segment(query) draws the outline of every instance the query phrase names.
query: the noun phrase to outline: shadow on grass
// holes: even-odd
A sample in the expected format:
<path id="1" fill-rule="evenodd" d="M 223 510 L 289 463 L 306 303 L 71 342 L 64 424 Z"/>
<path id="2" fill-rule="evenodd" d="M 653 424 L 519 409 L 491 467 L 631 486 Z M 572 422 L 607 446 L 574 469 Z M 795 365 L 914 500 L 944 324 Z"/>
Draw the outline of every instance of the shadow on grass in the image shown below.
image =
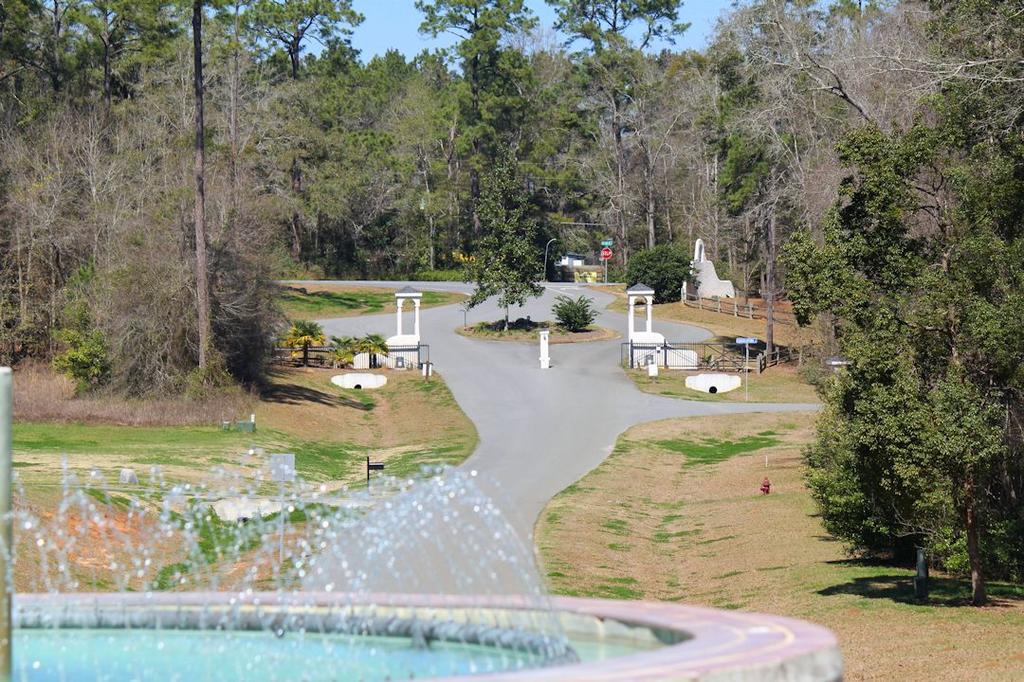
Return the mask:
<path id="1" fill-rule="evenodd" d="M 275 383 L 264 388 L 260 397 L 265 401 L 290 405 L 298 405 L 306 403 L 314 403 L 327 406 L 342 407 L 347 407 L 364 411 L 372 410 L 374 406 L 373 401 L 361 401 L 345 396 L 334 395 L 315 389 L 295 384 Z"/>
<path id="2" fill-rule="evenodd" d="M 822 596 L 854 595 L 870 599 L 882 599 L 905 604 L 958 607 L 970 605 L 971 589 L 970 582 L 962 579 L 932 576 L 929 580 L 929 597 L 921 600 L 915 596 L 913 588 L 913 576 L 909 574 L 895 575 L 891 573 L 894 567 L 869 560 L 847 560 L 826 562 L 830 564 L 862 569 L 870 567 L 879 569 L 879 574 L 854 578 L 847 582 L 831 586 L 817 592 Z M 995 582 L 986 584 L 991 605 L 1011 603 L 1024 603 L 1024 586 Z"/>

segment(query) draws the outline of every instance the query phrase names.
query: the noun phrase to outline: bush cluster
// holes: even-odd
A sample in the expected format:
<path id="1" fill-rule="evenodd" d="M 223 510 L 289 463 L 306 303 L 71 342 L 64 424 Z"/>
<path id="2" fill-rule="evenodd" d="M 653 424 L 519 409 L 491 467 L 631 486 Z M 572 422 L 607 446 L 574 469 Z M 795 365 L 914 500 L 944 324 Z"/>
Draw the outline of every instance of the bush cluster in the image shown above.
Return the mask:
<path id="1" fill-rule="evenodd" d="M 597 312 L 594 308 L 591 299 L 581 296 L 575 299 L 561 295 L 556 297 L 555 303 L 552 308 L 552 312 L 559 326 L 570 332 L 579 332 L 587 330 L 596 320 Z"/>

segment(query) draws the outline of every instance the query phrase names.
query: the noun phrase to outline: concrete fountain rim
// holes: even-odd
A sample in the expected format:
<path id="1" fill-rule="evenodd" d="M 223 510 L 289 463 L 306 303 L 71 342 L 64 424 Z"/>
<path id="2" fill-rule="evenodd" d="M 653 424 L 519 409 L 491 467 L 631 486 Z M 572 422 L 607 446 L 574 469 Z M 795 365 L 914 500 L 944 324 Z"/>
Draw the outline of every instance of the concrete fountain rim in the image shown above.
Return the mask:
<path id="1" fill-rule="evenodd" d="M 311 592 L 245 592 L 113 593 L 22 593 L 14 595 L 13 608 L 16 623 L 32 611 L 44 610 L 52 617 L 56 614 L 73 615 L 72 610 L 132 609 L 247 608 L 268 610 L 365 607 L 534 611 L 548 608 L 559 613 L 593 619 L 599 625 L 609 621 L 658 632 L 677 643 L 601 661 L 486 675 L 475 679 L 509 682 L 562 679 L 584 681 L 613 680 L 730 680 L 795 679 L 838 680 L 842 678 L 842 661 L 835 637 L 826 628 L 792 618 L 671 603 L 562 597 L 534 598 L 513 596 L 438 595 Z"/>

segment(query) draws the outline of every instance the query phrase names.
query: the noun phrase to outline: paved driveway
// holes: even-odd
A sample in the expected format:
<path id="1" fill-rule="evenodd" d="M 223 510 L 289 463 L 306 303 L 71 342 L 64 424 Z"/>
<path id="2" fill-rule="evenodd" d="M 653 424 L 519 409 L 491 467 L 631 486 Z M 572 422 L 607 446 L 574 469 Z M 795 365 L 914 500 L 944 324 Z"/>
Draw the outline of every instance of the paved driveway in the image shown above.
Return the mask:
<path id="1" fill-rule="evenodd" d="M 476 426 L 480 439 L 478 448 L 463 466 L 477 470 L 501 489 L 495 492 L 524 541 L 532 544 L 532 526 L 549 499 L 605 460 L 620 434 L 634 424 L 672 417 L 737 413 L 817 409 L 813 404 L 786 404 L 693 402 L 651 395 L 639 391 L 619 367 L 620 338 L 612 341 L 551 345 L 552 369 L 540 370 L 538 344 L 481 341 L 460 336 L 453 330 L 464 322 L 463 308 L 458 304 L 421 310 L 421 340 L 430 346 L 431 359 L 445 379 L 458 403 Z M 551 319 L 551 306 L 556 295 L 589 296 L 602 311 L 597 324 L 625 333 L 627 316 L 603 309 L 614 297 L 599 291 L 569 284 L 548 284 L 543 296 L 511 311 L 512 319 L 528 315 L 537 320 Z M 375 331 L 389 337 L 395 333 L 394 314 L 319 320 L 331 335 L 356 335 Z M 655 329 L 672 341 L 702 341 L 712 335 L 703 328 L 655 321 Z M 491 300 L 467 312 L 469 323 L 500 319 L 504 314 Z M 469 293 L 472 287 L 465 283 L 411 283 L 414 288 Z M 345 285 L 404 286 L 407 282 L 336 282 Z M 407 315 L 404 328 L 411 329 L 411 314 Z"/>

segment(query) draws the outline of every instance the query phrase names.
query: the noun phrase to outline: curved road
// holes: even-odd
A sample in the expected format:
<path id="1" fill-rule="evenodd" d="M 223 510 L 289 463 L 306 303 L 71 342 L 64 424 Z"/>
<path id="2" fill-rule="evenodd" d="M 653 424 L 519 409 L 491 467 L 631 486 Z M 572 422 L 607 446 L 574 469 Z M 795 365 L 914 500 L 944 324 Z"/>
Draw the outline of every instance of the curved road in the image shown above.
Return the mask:
<path id="1" fill-rule="evenodd" d="M 463 306 L 451 305 L 421 310 L 421 339 L 462 409 L 476 425 L 480 441 L 476 450 L 463 466 L 479 471 L 501 487 L 497 499 L 511 502 L 512 509 L 505 510 L 527 546 L 532 546 L 532 526 L 549 499 L 602 462 L 610 454 L 619 434 L 635 424 L 671 417 L 737 413 L 817 409 L 817 405 L 789 404 L 694 402 L 652 395 L 639 391 L 619 367 L 620 344 L 625 336 L 626 315 L 605 310 L 613 295 L 571 284 L 547 283 L 544 294 L 521 308 L 512 308 L 511 318 L 551 319 L 550 309 L 556 295 L 589 296 L 601 312 L 597 324 L 620 331 L 623 337 L 610 341 L 551 345 L 552 369 L 540 370 L 538 344 L 481 341 L 460 336 L 454 330 L 463 324 Z M 387 337 L 395 333 L 394 313 L 320 320 L 326 332 L 333 335 L 358 335 L 376 331 Z M 408 284 L 418 289 L 470 293 L 473 285 L 447 282 L 331 282 L 322 283 L 400 288 Z M 711 337 L 707 330 L 692 326 L 655 321 L 655 329 L 672 341 L 700 341 Z M 504 315 L 492 299 L 467 312 L 469 323 L 499 319 Z M 406 312 L 405 329 L 412 329 L 411 312 Z"/>

